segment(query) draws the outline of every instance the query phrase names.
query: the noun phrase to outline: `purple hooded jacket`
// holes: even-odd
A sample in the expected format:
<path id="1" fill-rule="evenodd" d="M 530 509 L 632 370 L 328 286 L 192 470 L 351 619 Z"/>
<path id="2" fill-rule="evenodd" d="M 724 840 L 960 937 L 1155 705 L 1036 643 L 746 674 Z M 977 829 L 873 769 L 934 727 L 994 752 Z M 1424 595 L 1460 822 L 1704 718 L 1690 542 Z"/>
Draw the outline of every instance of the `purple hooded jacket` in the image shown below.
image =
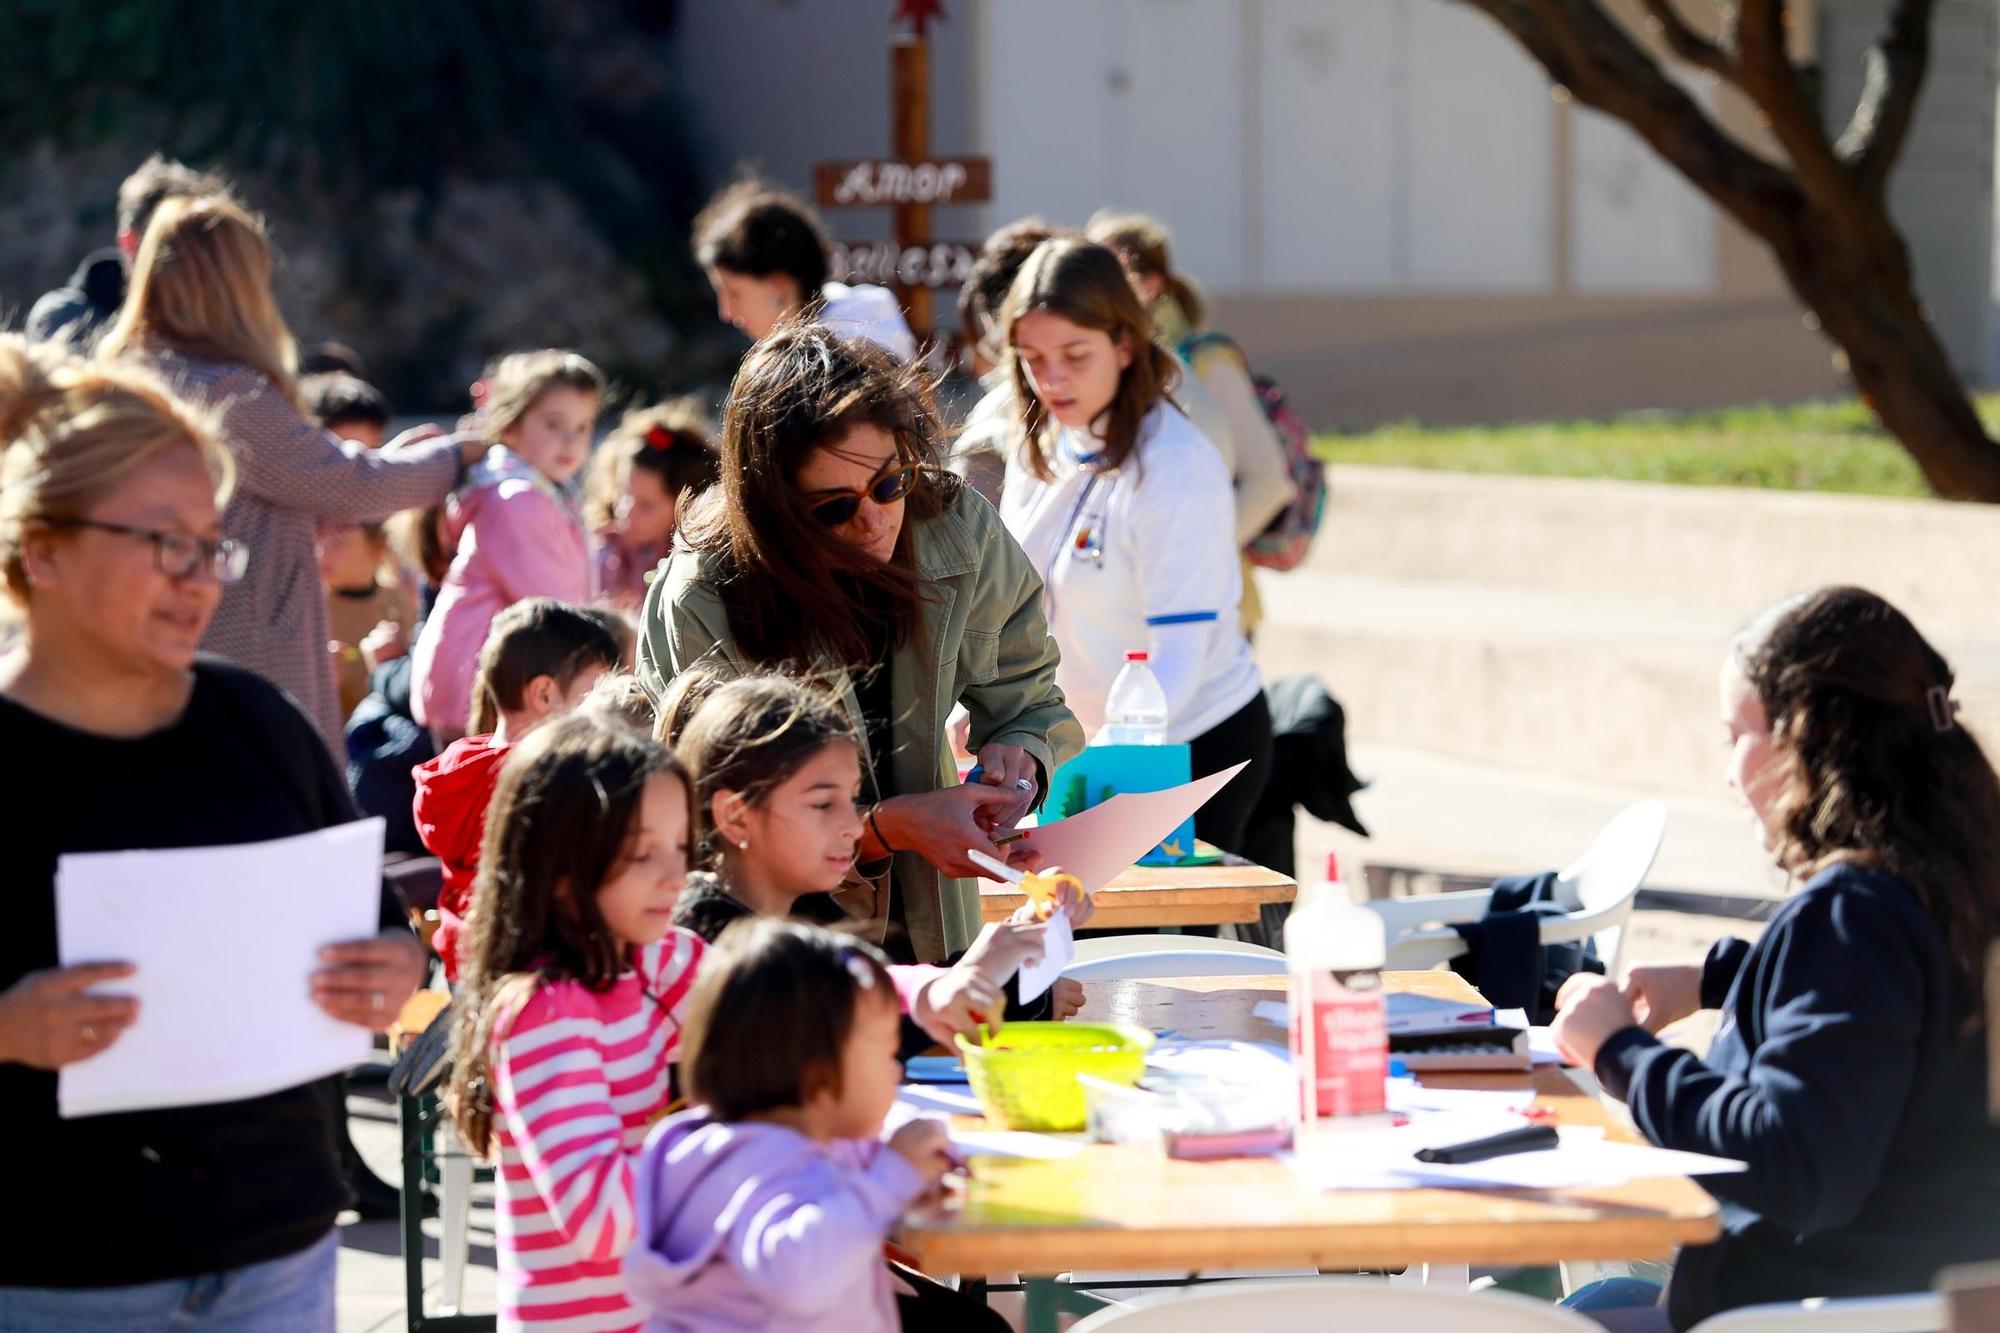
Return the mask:
<path id="1" fill-rule="evenodd" d="M 765 1123 L 724 1123 L 698 1108 L 666 1118 L 647 1136 L 636 1179 L 637 1238 L 622 1260 L 628 1295 L 646 1315 L 648 1332 L 778 1330 L 821 1333 L 894 1333 L 899 1321 L 882 1247 L 888 1231 L 925 1188 L 924 1178 L 904 1157 L 880 1143 L 818 1143 L 788 1128 Z"/>

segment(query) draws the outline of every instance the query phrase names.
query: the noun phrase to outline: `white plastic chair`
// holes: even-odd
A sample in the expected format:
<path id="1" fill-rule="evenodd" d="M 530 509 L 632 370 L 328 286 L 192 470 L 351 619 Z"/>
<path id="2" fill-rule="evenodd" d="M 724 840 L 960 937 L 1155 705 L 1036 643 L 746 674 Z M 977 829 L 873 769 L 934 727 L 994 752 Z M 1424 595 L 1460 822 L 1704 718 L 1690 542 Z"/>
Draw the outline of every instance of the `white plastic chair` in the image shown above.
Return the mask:
<path id="1" fill-rule="evenodd" d="M 1174 952 L 1229 953 L 1268 957 L 1283 957 L 1281 951 L 1247 941 L 1172 934 L 1129 934 L 1081 939 L 1075 944 L 1075 958 L 1079 962 L 1151 952 Z"/>
<path id="2" fill-rule="evenodd" d="M 1091 981 L 1200 976 L 1258 976 L 1283 974 L 1287 969 L 1284 956 L 1273 951 L 1252 954 L 1226 950 L 1185 948 L 1176 950 L 1157 949 L 1119 954 L 1072 963 L 1061 975 L 1079 981 Z"/>
<path id="3" fill-rule="evenodd" d="M 1303 1282 L 1227 1284 L 1142 1298 L 1125 1306 L 1101 1311 L 1075 1324 L 1070 1333 L 1211 1333 L 1218 1328 L 1256 1329 L 1259 1333 L 1323 1333 L 1333 1328 L 1388 1329 L 1408 1333 L 1602 1333 L 1598 1326 L 1577 1314 L 1510 1292 L 1451 1292 L 1364 1282 L 1320 1280 Z"/>
<path id="4" fill-rule="evenodd" d="M 1619 974 L 1625 935 L 1637 893 L 1654 863 L 1665 832 L 1666 812 L 1663 803 L 1648 800 L 1632 805 L 1613 818 L 1581 856 L 1557 876 L 1552 899 L 1566 910 L 1564 915 L 1551 915 L 1541 924 L 1540 937 L 1544 945 L 1592 938 L 1609 975 Z M 1372 901 L 1365 905 L 1382 917 L 1388 936 L 1387 967 L 1397 970 L 1420 970 L 1442 965 L 1469 951 L 1452 925 L 1479 920 L 1485 912 L 1491 893 L 1477 890 Z"/>
<path id="5" fill-rule="evenodd" d="M 1941 1333 L 1947 1326 L 1946 1298 L 1936 1292 L 1894 1296 L 1838 1299 L 1819 1298 L 1797 1303 L 1765 1304 L 1717 1314 L 1697 1325 L 1692 1333 Z"/>

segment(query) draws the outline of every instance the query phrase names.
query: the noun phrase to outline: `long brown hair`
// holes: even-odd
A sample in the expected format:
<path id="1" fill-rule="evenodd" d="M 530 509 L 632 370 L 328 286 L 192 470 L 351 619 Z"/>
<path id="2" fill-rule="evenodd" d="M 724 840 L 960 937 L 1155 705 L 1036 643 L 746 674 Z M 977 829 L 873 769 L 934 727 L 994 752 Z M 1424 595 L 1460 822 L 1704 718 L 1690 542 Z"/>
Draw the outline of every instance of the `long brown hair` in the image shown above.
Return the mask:
<path id="1" fill-rule="evenodd" d="M 524 1001 L 535 984 L 575 980 L 592 991 L 605 992 L 631 965 L 631 951 L 609 931 L 597 906 L 596 893 L 628 856 L 646 780 L 659 773 L 677 778 L 691 798 L 692 786 L 671 753 L 621 722 L 592 714 L 575 714 L 540 726 L 507 757 L 493 795 L 463 953 L 465 969 L 456 994 L 449 1104 L 460 1134 L 476 1154 L 490 1150 L 493 1108 L 489 1056 L 494 1024 Z"/>
<path id="2" fill-rule="evenodd" d="M 1111 249 L 1132 274 L 1160 278 L 1166 295 L 1179 305 L 1190 326 L 1199 330 L 1206 324 L 1206 304 L 1193 284 L 1174 268 L 1171 261 L 1169 233 L 1163 224 L 1143 214 L 1101 210 L 1089 219 L 1086 230 L 1090 239 Z"/>
<path id="3" fill-rule="evenodd" d="M 111 358 L 166 349 L 219 362 L 242 364 L 260 372 L 282 396 L 297 406 L 296 345 L 271 293 L 272 253 L 263 220 L 226 196 L 167 198 L 150 219 L 135 259 L 124 304 L 100 345 L 98 355 Z"/>
<path id="4" fill-rule="evenodd" d="M 1116 256 L 1105 247 L 1075 236 L 1058 236 L 1039 245 L 1018 274 L 1002 308 L 1009 371 L 1022 433 L 1023 461 L 1033 475 L 1045 481 L 1051 478 L 1044 432 L 1051 421 L 1013 345 L 1015 326 L 1021 317 L 1037 311 L 1053 314 L 1081 327 L 1106 332 L 1115 345 L 1129 349 L 1130 361 L 1121 374 L 1118 389 L 1105 414 L 1103 465 L 1107 470 L 1121 467 L 1137 453 L 1141 427 L 1154 408 L 1169 398 L 1180 374 L 1173 357 L 1154 343 L 1152 325 Z"/>
<path id="5" fill-rule="evenodd" d="M 752 661 L 767 668 L 811 669 L 823 655 L 849 670 L 872 667 L 875 636 L 885 637 L 892 652 L 911 641 L 927 593 L 914 567 L 914 526 L 948 511 L 959 495 L 959 481 L 938 466 L 940 429 L 930 388 L 922 375 L 866 340 L 844 338 L 820 325 L 792 321 L 776 329 L 749 351 L 732 384 L 721 429 L 721 482 L 699 498 L 681 531 L 688 545 L 718 564 L 720 593 L 737 643 Z M 890 561 L 871 565 L 834 532 L 814 520 L 796 486 L 796 474 L 812 453 L 861 426 L 874 426 L 894 437 L 903 462 L 922 471 L 906 500 L 901 533 Z"/>
<path id="6" fill-rule="evenodd" d="M 1978 742 L 1956 717 L 1951 667 L 1901 612 L 1879 596 L 1860 588 L 1835 586 L 1780 603 L 1753 622 L 1737 639 L 1732 652 L 1764 706 L 1782 781 L 1773 814 L 1774 852 L 1784 870 L 1807 876 L 1841 860 L 1875 866 L 1905 881 L 1943 931 L 1962 999 L 1977 1005 L 1987 946 L 2000 931 L 2000 781 Z"/>

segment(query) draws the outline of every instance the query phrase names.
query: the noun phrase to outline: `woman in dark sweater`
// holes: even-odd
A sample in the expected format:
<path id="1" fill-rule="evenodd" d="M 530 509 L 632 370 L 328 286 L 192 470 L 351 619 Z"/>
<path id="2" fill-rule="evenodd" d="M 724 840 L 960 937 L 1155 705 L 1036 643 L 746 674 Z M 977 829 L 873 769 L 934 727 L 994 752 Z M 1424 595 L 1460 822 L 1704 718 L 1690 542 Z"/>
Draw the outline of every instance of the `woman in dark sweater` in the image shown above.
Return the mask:
<path id="1" fill-rule="evenodd" d="M 1750 808 L 1775 861 L 1805 883 L 1753 945 L 1725 939 L 1700 966 L 1634 968 L 1621 988 L 1600 977 L 1574 977 L 1559 998 L 1554 1033 L 1564 1051 L 1628 1104 L 1637 1126 L 1655 1144 L 1747 1161 L 1747 1173 L 1700 1178 L 1723 1204 L 1724 1236 L 1680 1253 L 1663 1309 L 1594 1312 L 1612 1329 L 1687 1328 L 1717 1311 L 1766 1302 L 1928 1290 L 1940 1267 L 2000 1256 L 2000 1131 L 1988 1120 L 1986 1045 L 1979 1003 L 1985 953 L 2000 927 L 2000 782 L 1977 742 L 1958 721 L 1950 668 L 1897 609 L 1860 588 L 1829 588 L 1776 606 L 1741 635 L 1721 674 L 1722 713 L 1732 749 L 1728 780 Z M 1704 1006 L 1722 1011 L 1707 1059 L 1661 1044 L 1652 1033 Z"/>
<path id="2" fill-rule="evenodd" d="M 268 682 L 195 653 L 226 582 L 243 574 L 244 550 L 221 538 L 218 505 L 231 468 L 207 421 L 139 370 L 80 362 L 0 337 L 0 577 L 22 623 L 20 645 L 0 661 L 0 809 L 7 810 L 8 929 L 0 934 L 0 1137 L 13 1148 L 5 1198 L 17 1224 L 0 1250 L 0 1328 L 334 1328 L 334 1217 L 346 1197 L 335 1153 L 336 1102 L 327 1079 L 241 1101 L 65 1119 L 57 1117 L 58 1070 L 112 1046 L 139 1016 L 135 1001 L 116 994 L 126 963 L 59 966 L 53 879 L 63 853 L 244 843 L 308 832 L 355 818 L 315 725 Z M 420 980 L 422 949 L 385 899 L 381 935 L 328 948 L 326 967 L 297 980 L 331 1017 L 375 1030 L 386 1026 Z"/>

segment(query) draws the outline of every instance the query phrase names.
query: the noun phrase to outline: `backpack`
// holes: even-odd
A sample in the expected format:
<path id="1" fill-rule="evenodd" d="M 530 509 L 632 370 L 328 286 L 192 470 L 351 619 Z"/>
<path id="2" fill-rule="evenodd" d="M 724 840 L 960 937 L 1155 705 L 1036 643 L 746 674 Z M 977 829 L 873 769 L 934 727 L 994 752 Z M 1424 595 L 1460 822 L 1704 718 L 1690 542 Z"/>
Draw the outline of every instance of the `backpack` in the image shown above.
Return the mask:
<path id="1" fill-rule="evenodd" d="M 1309 431 L 1281 389 L 1270 377 L 1249 373 L 1261 408 L 1275 430 L 1284 449 L 1288 473 L 1295 490 L 1294 498 L 1248 546 L 1245 553 L 1253 565 L 1280 571 L 1292 570 L 1304 559 L 1324 517 L 1327 488 L 1324 465 L 1312 455 Z M 1226 335 L 1205 329 L 1186 336 L 1176 349 L 1182 360 L 1191 364 L 1196 356 L 1211 347 L 1227 348 L 1249 370 L 1247 359 L 1238 345 Z"/>

